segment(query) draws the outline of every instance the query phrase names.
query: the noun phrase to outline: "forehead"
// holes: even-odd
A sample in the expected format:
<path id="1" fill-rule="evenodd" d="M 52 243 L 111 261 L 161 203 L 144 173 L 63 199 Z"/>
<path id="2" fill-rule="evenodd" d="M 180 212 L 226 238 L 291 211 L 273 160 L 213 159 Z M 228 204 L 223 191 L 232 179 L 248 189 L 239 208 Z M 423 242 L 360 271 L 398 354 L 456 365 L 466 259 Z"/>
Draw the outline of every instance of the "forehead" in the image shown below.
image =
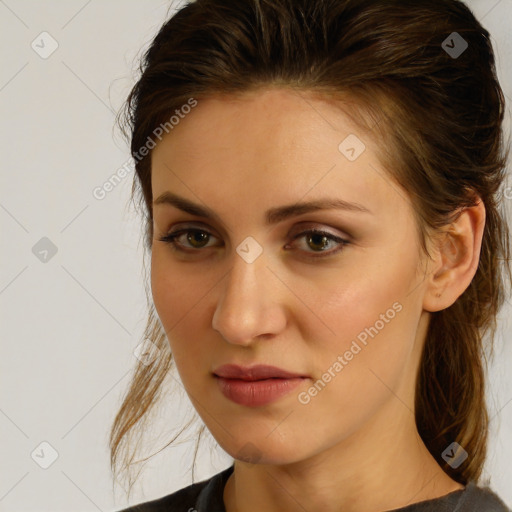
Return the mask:
<path id="1" fill-rule="evenodd" d="M 361 131 L 342 110 L 343 104 L 311 91 L 301 91 L 287 87 L 271 87 L 258 89 L 234 95 L 213 96 L 198 100 L 198 105 L 187 115 L 181 116 L 179 123 L 165 138 L 174 140 L 173 152 L 182 158 L 197 159 L 204 153 L 229 151 L 235 145 L 242 146 L 245 151 L 255 154 L 264 144 L 266 156 L 274 149 L 285 149 L 294 144 L 300 149 L 312 153 L 330 148 L 331 155 L 337 156 L 339 138 L 344 135 Z M 368 139 L 366 134 L 359 133 L 363 138 Z M 366 140 L 370 145 L 373 141 Z"/>
<path id="2" fill-rule="evenodd" d="M 222 96 L 199 99 L 196 107 L 181 119 L 178 125 L 157 144 L 152 156 L 152 178 L 153 196 L 170 189 L 209 198 L 225 204 L 226 194 L 236 194 L 238 199 L 256 207 L 295 201 L 307 195 L 306 200 L 324 197 L 326 192 L 359 202 L 362 197 L 372 197 L 374 210 L 390 200 L 396 202 L 392 196 L 396 194 L 375 154 L 375 142 L 348 116 L 329 101 L 311 93 L 285 88 L 268 88 L 249 92 L 235 96 Z M 253 197 L 259 197 L 258 205 L 254 204 Z"/>

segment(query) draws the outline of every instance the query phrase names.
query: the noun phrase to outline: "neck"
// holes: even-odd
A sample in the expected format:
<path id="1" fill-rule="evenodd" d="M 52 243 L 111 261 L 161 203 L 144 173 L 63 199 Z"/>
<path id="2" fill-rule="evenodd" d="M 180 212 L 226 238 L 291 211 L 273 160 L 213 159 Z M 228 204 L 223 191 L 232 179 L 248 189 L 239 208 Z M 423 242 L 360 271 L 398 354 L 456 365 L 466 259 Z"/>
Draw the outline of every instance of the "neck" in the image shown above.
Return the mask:
<path id="1" fill-rule="evenodd" d="M 422 501 L 439 497 L 463 487 L 444 472 L 431 455 L 418 434 L 412 412 L 398 400 L 391 400 L 387 411 L 381 411 L 386 417 L 374 418 L 365 427 L 336 445 L 307 459 L 287 464 L 249 464 L 235 460 L 235 469 L 225 485 L 224 498 L 227 512 L 254 512 L 264 510 L 270 512 L 290 512 L 300 510 L 330 512 L 377 512 L 399 508 Z M 388 425 L 385 430 L 379 425 Z"/>

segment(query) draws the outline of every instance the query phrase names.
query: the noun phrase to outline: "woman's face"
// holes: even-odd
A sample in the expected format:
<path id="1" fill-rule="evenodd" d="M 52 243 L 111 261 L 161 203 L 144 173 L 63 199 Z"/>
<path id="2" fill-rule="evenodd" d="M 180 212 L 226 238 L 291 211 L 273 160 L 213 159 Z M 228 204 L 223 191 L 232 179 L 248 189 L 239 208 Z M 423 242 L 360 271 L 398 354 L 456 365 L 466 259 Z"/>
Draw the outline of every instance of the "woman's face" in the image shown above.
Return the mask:
<path id="1" fill-rule="evenodd" d="M 385 434 L 381 426 L 398 422 L 401 416 L 413 420 L 415 378 L 428 319 L 422 305 L 426 287 L 413 210 L 406 193 L 390 180 L 377 159 L 371 141 L 338 109 L 309 93 L 273 88 L 251 92 L 238 99 L 214 98 L 200 101 L 157 145 L 152 154 L 152 188 L 154 203 L 154 237 L 152 249 L 152 290 L 156 309 L 166 332 L 182 382 L 194 406 L 217 441 L 233 457 L 262 463 L 279 464 L 301 461 L 364 435 L 367 442 Z M 303 378 L 252 383 L 220 379 L 213 373 L 225 363 L 243 366 L 273 365 Z M 171 199 L 177 197 L 196 205 L 193 211 Z M 160 238 L 176 231 L 175 246 Z M 315 207 L 287 208 L 292 205 L 318 203 Z M 222 384 L 233 391 L 223 393 Z"/>

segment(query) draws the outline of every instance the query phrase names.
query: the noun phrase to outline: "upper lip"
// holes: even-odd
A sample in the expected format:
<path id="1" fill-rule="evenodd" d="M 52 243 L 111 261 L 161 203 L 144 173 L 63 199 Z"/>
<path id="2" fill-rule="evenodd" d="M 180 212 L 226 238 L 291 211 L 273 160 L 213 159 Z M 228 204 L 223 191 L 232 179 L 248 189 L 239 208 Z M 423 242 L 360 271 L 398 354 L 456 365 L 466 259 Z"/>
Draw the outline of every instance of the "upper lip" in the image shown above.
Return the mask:
<path id="1" fill-rule="evenodd" d="M 289 372 L 277 367 L 268 365 L 256 365 L 249 367 L 244 367 L 233 364 L 226 364 L 215 369 L 213 373 L 217 376 L 225 378 L 248 380 L 259 380 L 273 378 L 289 378 L 306 377 L 300 374 Z"/>

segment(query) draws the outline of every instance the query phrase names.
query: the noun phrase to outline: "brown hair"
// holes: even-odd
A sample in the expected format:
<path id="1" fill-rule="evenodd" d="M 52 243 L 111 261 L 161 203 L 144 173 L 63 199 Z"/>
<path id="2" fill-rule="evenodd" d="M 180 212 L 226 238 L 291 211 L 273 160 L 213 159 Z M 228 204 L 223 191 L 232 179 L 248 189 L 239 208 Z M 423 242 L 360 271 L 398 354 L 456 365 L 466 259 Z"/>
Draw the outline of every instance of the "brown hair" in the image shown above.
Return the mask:
<path id="1" fill-rule="evenodd" d="M 128 128 L 136 169 L 132 198 L 137 192 L 145 217 L 146 245 L 150 253 L 152 234 L 151 153 L 142 158 L 139 152 L 174 112 L 189 101 L 215 95 L 233 95 L 268 86 L 291 87 L 298 92 L 311 91 L 330 98 L 351 98 L 354 118 L 378 144 L 379 157 L 391 177 L 412 197 L 423 249 L 427 252 L 426 237 L 451 221 L 458 209 L 473 205 L 477 194 L 485 204 L 486 218 L 479 267 L 470 285 L 451 307 L 432 314 L 416 384 L 415 412 L 418 431 L 431 454 L 450 477 L 463 484 L 479 478 L 485 458 L 489 421 L 484 396 L 486 349 L 492 347 L 498 310 L 504 302 L 507 282 L 511 281 L 509 232 L 500 205 L 500 188 L 505 178 L 507 155 L 503 141 L 504 96 L 497 79 L 490 36 L 464 4 L 457 0 L 415 0 L 406 3 L 394 0 L 198 0 L 183 7 L 163 25 L 141 61 L 141 76 L 129 95 L 120 125 Z M 172 354 L 150 299 L 150 311 L 145 336 L 160 349 L 160 355 L 151 365 L 138 364 L 110 433 L 111 463 L 115 474 L 124 448 L 123 469 L 128 469 L 135 458 L 129 439 L 133 431 L 141 433 L 151 411 L 160 400 L 164 381 L 173 367 Z M 455 440 L 470 454 L 467 460 L 456 469 L 446 464 L 440 454 Z M 460 55 L 450 54 L 450 48 L 460 50 L 462 41 L 469 45 Z"/>

